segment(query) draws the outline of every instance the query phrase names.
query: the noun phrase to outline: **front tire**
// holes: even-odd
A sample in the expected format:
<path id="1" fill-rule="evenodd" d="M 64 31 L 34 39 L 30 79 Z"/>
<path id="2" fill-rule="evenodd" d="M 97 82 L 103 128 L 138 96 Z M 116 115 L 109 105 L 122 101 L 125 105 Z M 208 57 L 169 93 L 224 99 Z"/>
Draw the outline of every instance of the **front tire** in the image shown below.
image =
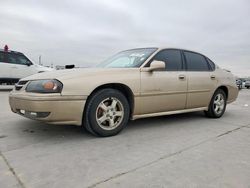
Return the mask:
<path id="1" fill-rule="evenodd" d="M 86 105 L 84 119 L 83 123 L 86 129 L 91 133 L 95 135 L 102 136 L 102 137 L 113 136 L 119 133 L 127 124 L 129 119 L 130 109 L 128 101 L 124 95 L 120 91 L 113 89 L 102 89 L 93 94 L 88 101 Z"/>
<path id="2" fill-rule="evenodd" d="M 213 118 L 220 118 L 224 113 L 226 109 L 227 100 L 225 92 L 221 89 L 217 89 L 219 90 L 216 90 L 210 102 L 210 104 L 208 110 L 209 111 L 205 111 L 205 115 L 208 117 Z"/>

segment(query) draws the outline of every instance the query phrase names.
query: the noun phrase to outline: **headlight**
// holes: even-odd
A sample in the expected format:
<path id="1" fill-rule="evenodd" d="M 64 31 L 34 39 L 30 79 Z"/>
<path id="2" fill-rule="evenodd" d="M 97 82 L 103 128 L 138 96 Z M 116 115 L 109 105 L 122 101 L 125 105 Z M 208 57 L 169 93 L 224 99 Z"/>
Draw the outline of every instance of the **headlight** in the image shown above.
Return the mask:
<path id="1" fill-rule="evenodd" d="M 28 92 L 43 93 L 61 93 L 63 86 L 63 84 L 57 80 L 33 80 L 35 81 L 30 81 L 26 88 L 27 93 Z"/>

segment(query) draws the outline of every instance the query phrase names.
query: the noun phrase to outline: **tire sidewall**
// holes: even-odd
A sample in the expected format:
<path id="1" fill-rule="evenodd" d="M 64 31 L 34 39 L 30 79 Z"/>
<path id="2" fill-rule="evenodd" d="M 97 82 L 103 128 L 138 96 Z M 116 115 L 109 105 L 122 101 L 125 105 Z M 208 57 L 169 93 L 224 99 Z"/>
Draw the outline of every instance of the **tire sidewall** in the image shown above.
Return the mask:
<path id="1" fill-rule="evenodd" d="M 226 109 L 227 101 L 226 95 L 224 91 L 220 89 L 218 89 L 214 94 L 212 98 L 212 100 L 210 106 L 212 112 L 214 117 L 218 118 L 222 116 L 224 113 Z M 214 102 L 215 98 L 218 94 L 222 94 L 224 99 L 224 107 L 223 111 L 219 114 L 218 114 L 214 111 L 214 107 L 212 106 L 214 106 Z"/>
<path id="2" fill-rule="evenodd" d="M 97 134 L 100 136 L 113 136 L 119 133 L 126 125 L 128 123 L 130 111 L 129 104 L 126 98 L 120 91 L 113 89 L 104 89 L 94 94 L 89 103 L 89 106 L 87 114 L 88 114 L 87 118 L 92 130 Z M 96 110 L 100 102 L 109 97 L 114 97 L 118 99 L 122 103 L 124 111 L 124 116 L 122 121 L 119 126 L 112 130 L 106 130 L 99 126 L 96 119 Z"/>

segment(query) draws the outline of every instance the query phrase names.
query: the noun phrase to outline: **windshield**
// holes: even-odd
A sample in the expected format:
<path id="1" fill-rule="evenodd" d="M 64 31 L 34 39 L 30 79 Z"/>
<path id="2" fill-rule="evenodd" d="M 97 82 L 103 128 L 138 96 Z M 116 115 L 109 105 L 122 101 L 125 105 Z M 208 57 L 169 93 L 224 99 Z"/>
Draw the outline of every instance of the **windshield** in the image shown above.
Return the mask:
<path id="1" fill-rule="evenodd" d="M 119 53 L 113 56 L 100 64 L 97 65 L 97 67 L 108 68 L 129 68 L 140 67 L 147 59 L 150 56 L 158 49 L 156 48 L 145 48 L 143 49 L 136 49 L 119 52 Z"/>

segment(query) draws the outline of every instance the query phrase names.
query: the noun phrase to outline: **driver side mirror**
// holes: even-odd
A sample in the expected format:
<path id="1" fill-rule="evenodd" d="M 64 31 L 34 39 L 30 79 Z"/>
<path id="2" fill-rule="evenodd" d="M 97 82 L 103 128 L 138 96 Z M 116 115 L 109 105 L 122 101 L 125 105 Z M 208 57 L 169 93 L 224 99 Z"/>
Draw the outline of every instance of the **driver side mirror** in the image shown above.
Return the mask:
<path id="1" fill-rule="evenodd" d="M 159 61 L 155 60 L 151 62 L 149 69 L 149 71 L 161 70 L 165 70 L 165 66 L 166 68 L 165 62 L 161 61 Z"/>

